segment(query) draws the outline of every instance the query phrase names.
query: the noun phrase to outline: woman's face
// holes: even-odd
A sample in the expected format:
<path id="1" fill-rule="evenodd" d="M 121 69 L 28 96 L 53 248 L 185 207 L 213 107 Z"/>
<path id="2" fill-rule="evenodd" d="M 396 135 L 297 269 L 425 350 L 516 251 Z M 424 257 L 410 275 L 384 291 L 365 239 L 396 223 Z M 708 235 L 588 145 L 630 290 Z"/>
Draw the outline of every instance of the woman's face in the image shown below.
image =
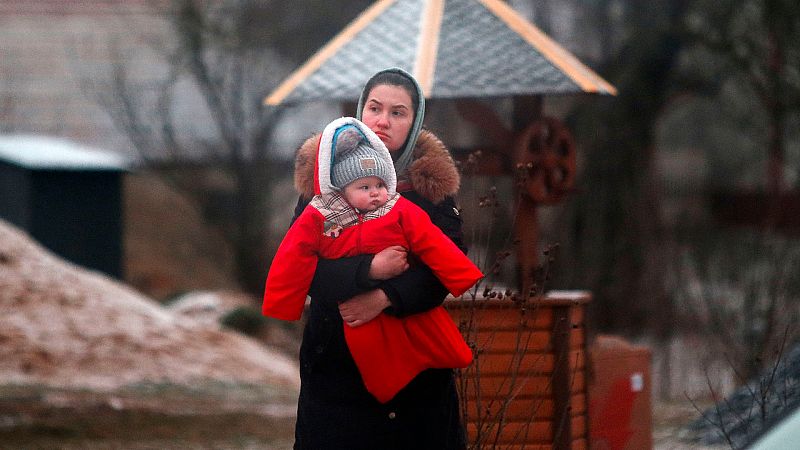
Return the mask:
<path id="1" fill-rule="evenodd" d="M 389 85 L 378 85 L 373 88 L 367 98 L 362 113 L 362 122 L 368 126 L 383 142 L 391 153 L 398 152 L 405 142 L 414 120 L 414 114 L 411 97 L 405 89 L 399 86 Z"/>

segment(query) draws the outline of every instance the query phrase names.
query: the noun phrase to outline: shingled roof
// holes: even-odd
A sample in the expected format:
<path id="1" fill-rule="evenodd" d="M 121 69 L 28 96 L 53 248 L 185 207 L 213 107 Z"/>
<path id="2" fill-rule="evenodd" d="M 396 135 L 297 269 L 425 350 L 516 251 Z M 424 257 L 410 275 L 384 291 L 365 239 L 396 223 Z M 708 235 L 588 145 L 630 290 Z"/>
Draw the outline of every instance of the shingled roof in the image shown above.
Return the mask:
<path id="1" fill-rule="evenodd" d="M 367 79 L 374 73 L 387 67 L 400 67 L 412 73 L 419 81 L 427 98 L 456 98 L 535 94 L 557 94 L 586 92 L 604 94 L 616 94 L 616 89 L 532 24 L 528 22 L 501 0 L 379 0 L 366 10 L 284 81 L 264 102 L 271 105 L 322 100 L 355 101 Z"/>

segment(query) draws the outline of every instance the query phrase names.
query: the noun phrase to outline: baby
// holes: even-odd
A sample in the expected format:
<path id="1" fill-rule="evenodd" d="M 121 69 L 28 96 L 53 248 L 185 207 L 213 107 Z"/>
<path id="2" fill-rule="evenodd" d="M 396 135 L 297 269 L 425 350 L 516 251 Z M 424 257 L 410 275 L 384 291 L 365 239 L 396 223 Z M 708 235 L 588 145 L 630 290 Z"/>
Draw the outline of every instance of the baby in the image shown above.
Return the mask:
<path id="1" fill-rule="evenodd" d="M 484 275 L 434 223 L 423 210 L 396 192 L 396 176 L 391 156 L 382 141 L 364 124 L 353 118 L 340 118 L 329 124 L 322 133 L 318 149 L 315 182 L 316 195 L 290 228 L 280 246 L 268 274 L 262 310 L 265 315 L 285 320 L 296 320 L 300 318 L 315 270 L 318 258 L 332 259 L 362 254 L 375 254 L 388 247 L 400 245 L 429 267 L 451 294 L 460 296 Z M 381 402 L 388 401 L 421 371 L 430 368 L 464 368 L 472 361 L 472 353 L 447 312 L 440 306 L 428 311 L 401 318 L 382 313 L 372 320 L 358 327 L 343 326 L 346 342 L 367 389 Z"/>

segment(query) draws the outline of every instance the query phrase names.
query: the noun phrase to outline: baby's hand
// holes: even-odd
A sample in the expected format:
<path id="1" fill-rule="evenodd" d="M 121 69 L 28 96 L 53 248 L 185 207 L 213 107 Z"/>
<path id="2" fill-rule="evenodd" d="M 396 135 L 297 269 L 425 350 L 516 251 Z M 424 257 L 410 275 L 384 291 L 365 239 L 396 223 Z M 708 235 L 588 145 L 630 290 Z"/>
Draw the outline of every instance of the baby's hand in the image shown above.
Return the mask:
<path id="1" fill-rule="evenodd" d="M 388 247 L 376 254 L 373 258 L 370 268 L 369 275 L 371 279 L 378 280 L 384 280 L 392 278 L 402 273 L 409 268 L 408 257 L 408 251 L 402 246 L 397 245 Z"/>

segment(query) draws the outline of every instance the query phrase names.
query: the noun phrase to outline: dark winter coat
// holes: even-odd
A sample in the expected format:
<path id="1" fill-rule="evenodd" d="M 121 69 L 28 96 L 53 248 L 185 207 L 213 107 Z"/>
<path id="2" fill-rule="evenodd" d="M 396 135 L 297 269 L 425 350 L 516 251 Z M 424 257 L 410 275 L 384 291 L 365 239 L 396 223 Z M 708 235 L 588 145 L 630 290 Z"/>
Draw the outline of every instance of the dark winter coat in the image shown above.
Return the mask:
<path id="1" fill-rule="evenodd" d="M 319 261 L 309 294 L 312 298 L 300 352 L 301 393 L 299 398 L 295 449 L 460 449 L 465 447 L 464 431 L 459 418 L 459 405 L 452 369 L 431 369 L 424 371 L 387 403 L 381 404 L 366 390 L 344 339 L 343 325 L 337 303 L 377 287 L 384 289 L 392 305 L 385 312 L 401 317 L 431 309 L 442 303 L 448 292 L 427 267 L 417 266 L 390 280 L 380 282 L 370 281 L 367 275 L 373 255 L 362 255 L 352 257 Z M 408 170 L 409 184 L 398 186 L 398 192 L 424 210 L 435 224 L 463 250 L 461 221 L 452 196 L 458 191 L 459 177 L 453 161 L 443 144 L 431 133 L 423 131 L 417 140 L 413 161 Z M 302 194 L 295 213 L 295 218 L 302 212 L 313 194 L 314 166 L 317 136 L 308 139 L 298 151 L 295 172 L 295 185 Z"/>

